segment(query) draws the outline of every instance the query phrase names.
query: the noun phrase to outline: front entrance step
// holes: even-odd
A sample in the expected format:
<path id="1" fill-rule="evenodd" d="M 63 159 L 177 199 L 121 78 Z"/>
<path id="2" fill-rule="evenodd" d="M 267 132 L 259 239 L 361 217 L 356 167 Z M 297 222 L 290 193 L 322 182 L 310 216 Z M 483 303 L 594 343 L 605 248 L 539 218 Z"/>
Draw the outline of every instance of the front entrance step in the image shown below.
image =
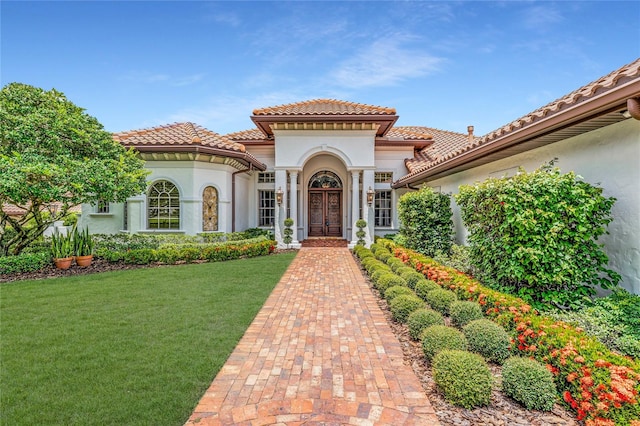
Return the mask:
<path id="1" fill-rule="evenodd" d="M 302 247 L 348 247 L 348 241 L 344 239 L 336 238 L 311 238 L 302 241 Z"/>

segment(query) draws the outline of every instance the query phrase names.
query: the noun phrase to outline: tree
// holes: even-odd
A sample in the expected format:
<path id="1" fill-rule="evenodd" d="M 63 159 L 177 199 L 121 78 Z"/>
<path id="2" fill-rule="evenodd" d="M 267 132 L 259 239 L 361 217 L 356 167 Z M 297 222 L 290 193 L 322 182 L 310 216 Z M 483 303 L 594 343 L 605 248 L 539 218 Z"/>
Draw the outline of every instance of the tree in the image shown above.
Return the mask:
<path id="1" fill-rule="evenodd" d="M 48 91 L 21 83 L 11 83 L 0 89 L 0 202 L 3 206 L 0 217 L 0 254 L 18 254 L 32 242 L 41 236 L 46 228 L 54 222 L 67 216 L 70 208 L 82 203 L 113 202 L 123 202 L 129 197 L 143 192 L 146 188 L 144 163 L 132 149 L 128 150 L 115 141 L 96 119 L 68 100 L 64 94 L 53 89 Z M 5 211 L 5 204 L 11 204 L 24 208 L 25 214 L 18 218 L 9 216 Z"/>

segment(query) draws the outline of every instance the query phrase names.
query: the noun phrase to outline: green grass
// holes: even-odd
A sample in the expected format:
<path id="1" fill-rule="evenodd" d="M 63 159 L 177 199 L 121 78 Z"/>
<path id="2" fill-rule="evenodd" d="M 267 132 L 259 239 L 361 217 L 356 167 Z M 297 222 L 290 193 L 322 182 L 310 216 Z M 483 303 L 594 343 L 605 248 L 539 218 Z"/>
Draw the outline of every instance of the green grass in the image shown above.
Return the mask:
<path id="1" fill-rule="evenodd" d="M 2 284 L 0 288 L 0 424 L 7 425 L 179 425 L 184 423 L 295 255 L 285 254 L 223 262 L 123 271 L 56 279 Z"/>

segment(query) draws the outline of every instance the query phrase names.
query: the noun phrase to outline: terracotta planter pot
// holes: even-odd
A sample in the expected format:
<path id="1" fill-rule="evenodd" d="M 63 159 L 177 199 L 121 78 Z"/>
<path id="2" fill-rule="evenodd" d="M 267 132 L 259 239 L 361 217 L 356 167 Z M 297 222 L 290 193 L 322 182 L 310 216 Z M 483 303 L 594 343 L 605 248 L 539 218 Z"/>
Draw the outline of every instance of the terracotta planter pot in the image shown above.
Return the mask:
<path id="1" fill-rule="evenodd" d="M 54 258 L 54 263 L 56 267 L 56 268 L 64 270 L 69 269 L 73 260 L 73 257 L 67 257 L 65 258 Z"/>
<path id="2" fill-rule="evenodd" d="M 91 265 L 92 261 L 93 255 L 87 255 L 85 256 L 76 256 L 76 264 L 80 267 L 86 267 L 90 265 Z"/>

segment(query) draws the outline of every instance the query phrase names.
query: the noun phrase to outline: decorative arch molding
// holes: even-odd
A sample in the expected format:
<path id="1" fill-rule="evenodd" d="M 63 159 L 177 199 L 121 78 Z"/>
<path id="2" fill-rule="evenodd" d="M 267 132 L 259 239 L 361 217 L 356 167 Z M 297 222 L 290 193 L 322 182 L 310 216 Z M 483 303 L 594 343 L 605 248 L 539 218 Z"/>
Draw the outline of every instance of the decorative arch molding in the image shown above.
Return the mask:
<path id="1" fill-rule="evenodd" d="M 308 188 L 321 188 L 326 189 L 331 188 L 342 189 L 343 185 L 342 180 L 337 173 L 329 170 L 322 170 L 313 174 L 309 180 L 308 184 Z"/>
<path id="2" fill-rule="evenodd" d="M 297 164 L 304 166 L 309 160 L 318 155 L 323 154 L 329 154 L 334 156 L 340 159 L 344 163 L 347 168 L 352 167 L 353 163 L 347 154 L 343 151 L 334 147 L 325 144 L 323 145 L 317 146 L 310 149 L 301 155 L 297 162 Z"/>

